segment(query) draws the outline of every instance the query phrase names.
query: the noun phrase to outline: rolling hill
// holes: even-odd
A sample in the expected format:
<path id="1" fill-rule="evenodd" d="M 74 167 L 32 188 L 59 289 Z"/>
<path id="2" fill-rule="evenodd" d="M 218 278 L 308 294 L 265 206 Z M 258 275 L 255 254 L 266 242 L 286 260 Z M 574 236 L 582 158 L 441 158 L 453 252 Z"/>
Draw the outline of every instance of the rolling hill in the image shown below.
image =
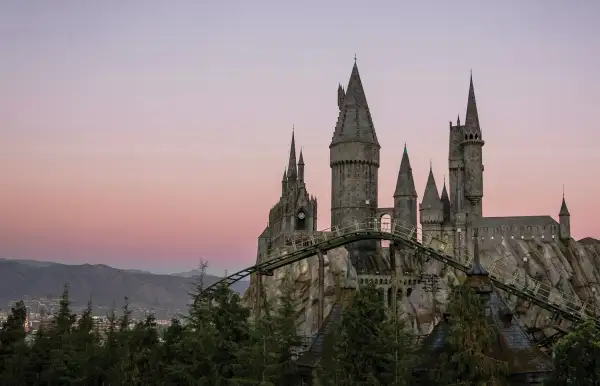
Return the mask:
<path id="1" fill-rule="evenodd" d="M 65 284 L 69 285 L 70 297 L 75 307 L 84 306 L 90 298 L 95 307 L 108 308 L 121 305 L 126 295 L 133 308 L 176 311 L 185 311 L 190 298 L 189 294 L 198 276 L 192 275 L 185 277 L 176 275 L 158 274 L 135 270 L 123 270 L 104 265 L 70 265 L 29 260 L 16 260 L 0 259 L 0 308 L 6 308 L 12 302 L 23 299 L 35 299 L 45 297 L 59 297 Z M 231 287 L 237 292 L 243 293 L 250 283 L 246 281 L 242 281 Z M 209 285 L 218 280 L 218 276 L 206 275 L 205 282 Z"/>

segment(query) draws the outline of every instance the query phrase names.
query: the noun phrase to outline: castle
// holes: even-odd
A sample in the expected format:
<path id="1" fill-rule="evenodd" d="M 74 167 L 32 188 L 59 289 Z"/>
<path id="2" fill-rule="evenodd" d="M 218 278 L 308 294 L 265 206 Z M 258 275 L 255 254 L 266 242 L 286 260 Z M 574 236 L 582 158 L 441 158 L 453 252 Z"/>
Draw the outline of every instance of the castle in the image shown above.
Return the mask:
<path id="1" fill-rule="evenodd" d="M 460 259 L 471 243 L 474 228 L 478 228 L 479 245 L 483 248 L 492 248 L 506 238 L 532 239 L 536 237 L 546 242 L 570 240 L 570 216 L 564 197 L 560 209 L 558 222 L 549 215 L 539 216 L 484 217 L 482 212 L 483 186 L 483 134 L 479 121 L 472 76 L 471 76 L 464 125 L 458 117 L 456 124 L 449 123 L 449 186 L 444 182 L 440 195 L 431 167 L 422 200 L 418 206 L 423 238 L 434 237 L 445 241 L 449 247 L 447 251 Z M 417 195 L 408 153 L 405 145 L 400 165 L 395 191 L 393 208 L 379 208 L 378 203 L 378 174 L 381 147 L 378 140 L 357 65 L 355 61 L 346 90 L 339 84 L 337 95 L 339 114 L 330 146 L 331 188 L 331 226 L 368 218 L 380 218 L 387 215 L 409 227 L 417 227 Z M 258 239 L 258 259 L 270 248 L 284 246 L 286 237 L 317 232 L 317 199 L 309 195 L 306 186 L 302 151 L 297 162 L 293 132 L 288 166 L 283 175 L 281 197 L 270 211 L 268 225 Z M 378 271 L 382 269 L 382 248 L 378 240 L 364 240 L 347 246 L 352 263 L 360 271 Z"/>

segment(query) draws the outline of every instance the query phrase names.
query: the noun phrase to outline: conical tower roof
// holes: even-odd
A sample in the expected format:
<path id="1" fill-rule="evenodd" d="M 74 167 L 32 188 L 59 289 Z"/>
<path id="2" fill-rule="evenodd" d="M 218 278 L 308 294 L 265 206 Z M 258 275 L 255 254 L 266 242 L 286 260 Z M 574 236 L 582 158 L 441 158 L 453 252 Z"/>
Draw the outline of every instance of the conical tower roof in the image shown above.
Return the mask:
<path id="1" fill-rule="evenodd" d="M 472 130 L 476 131 L 480 131 L 480 125 L 479 123 L 477 106 L 475 96 L 472 73 L 470 77 L 470 82 L 468 98 L 467 108 L 465 120 L 465 127 Z"/>
<path id="2" fill-rule="evenodd" d="M 357 141 L 379 145 L 366 97 L 357 65 L 355 61 L 345 94 L 338 90 L 338 96 L 344 95 L 341 103 L 339 115 L 331 145 L 342 142 L 355 142 Z"/>
<path id="3" fill-rule="evenodd" d="M 562 202 L 559 214 L 559 216 L 570 216 L 570 214 L 568 210 L 564 196 L 563 194 Z"/>
<path id="4" fill-rule="evenodd" d="M 396 187 L 394 197 L 399 196 L 406 196 L 417 197 L 417 193 L 415 187 L 412 170 L 407 150 L 406 144 L 405 144 L 402 158 L 398 175 Z"/>
<path id="5" fill-rule="evenodd" d="M 433 173 L 431 164 L 428 178 L 421 206 L 422 209 L 442 209 L 442 205 Z"/>
<path id="6" fill-rule="evenodd" d="M 447 190 L 445 177 L 444 180 L 443 187 L 441 195 L 441 200 L 443 207 L 444 218 L 444 222 L 446 222 L 450 221 L 451 213 L 451 205 L 449 196 Z"/>

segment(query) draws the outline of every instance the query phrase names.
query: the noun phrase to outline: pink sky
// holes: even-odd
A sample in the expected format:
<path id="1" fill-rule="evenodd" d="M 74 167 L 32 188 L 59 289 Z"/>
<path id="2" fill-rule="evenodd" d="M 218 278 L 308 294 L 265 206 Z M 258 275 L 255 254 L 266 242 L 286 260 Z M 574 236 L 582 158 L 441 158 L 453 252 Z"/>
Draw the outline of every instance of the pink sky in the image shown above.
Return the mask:
<path id="1" fill-rule="evenodd" d="M 465 113 L 470 68 L 473 72 L 480 119 L 486 142 L 484 149 L 485 179 L 484 216 L 550 214 L 557 218 L 564 183 L 574 237 L 600 236 L 600 200 L 596 199 L 600 184 L 600 130 L 597 111 L 600 105 L 600 27 L 597 23 L 600 7 L 596 1 L 506 1 L 490 6 L 477 1 L 367 2 L 344 1 L 289 3 L 226 1 L 149 1 L 55 2 L 11 0 L 0 3 L 0 189 L 0 257 L 98 263 L 163 272 L 193 269 L 201 258 L 210 261 L 211 272 L 233 271 L 254 263 L 257 237 L 266 224 L 268 211 L 279 197 L 281 175 L 286 164 L 292 125 L 296 127 L 296 143 L 303 147 L 308 190 L 319 198 L 319 228 L 329 227 L 330 176 L 328 147 L 337 117 L 337 83 L 347 84 L 355 52 L 381 147 L 379 206 L 390 206 L 403 147 L 407 143 L 419 195 L 423 192 L 431 158 L 439 187 L 447 170 L 448 122 Z"/>

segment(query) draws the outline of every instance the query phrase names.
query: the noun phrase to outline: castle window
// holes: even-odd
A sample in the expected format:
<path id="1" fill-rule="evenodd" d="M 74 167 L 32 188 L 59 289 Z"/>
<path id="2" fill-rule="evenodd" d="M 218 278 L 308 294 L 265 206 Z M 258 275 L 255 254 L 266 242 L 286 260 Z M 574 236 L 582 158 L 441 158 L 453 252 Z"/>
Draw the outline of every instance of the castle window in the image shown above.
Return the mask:
<path id="1" fill-rule="evenodd" d="M 475 134 L 475 139 L 478 139 L 478 134 Z"/>
<path id="2" fill-rule="evenodd" d="M 511 239 L 514 239 L 514 235 L 511 235 Z"/>
<path id="3" fill-rule="evenodd" d="M 521 235 L 521 239 L 524 239 L 524 237 L 525 236 Z"/>
<path id="4" fill-rule="evenodd" d="M 466 133 L 465 135 L 465 140 L 469 139 L 468 138 L 468 136 Z"/>
<path id="5" fill-rule="evenodd" d="M 469 139 L 473 139 L 473 134 L 470 134 L 469 137 Z"/>
<path id="6" fill-rule="evenodd" d="M 494 236 L 491 236 L 492 241 L 494 238 Z"/>

